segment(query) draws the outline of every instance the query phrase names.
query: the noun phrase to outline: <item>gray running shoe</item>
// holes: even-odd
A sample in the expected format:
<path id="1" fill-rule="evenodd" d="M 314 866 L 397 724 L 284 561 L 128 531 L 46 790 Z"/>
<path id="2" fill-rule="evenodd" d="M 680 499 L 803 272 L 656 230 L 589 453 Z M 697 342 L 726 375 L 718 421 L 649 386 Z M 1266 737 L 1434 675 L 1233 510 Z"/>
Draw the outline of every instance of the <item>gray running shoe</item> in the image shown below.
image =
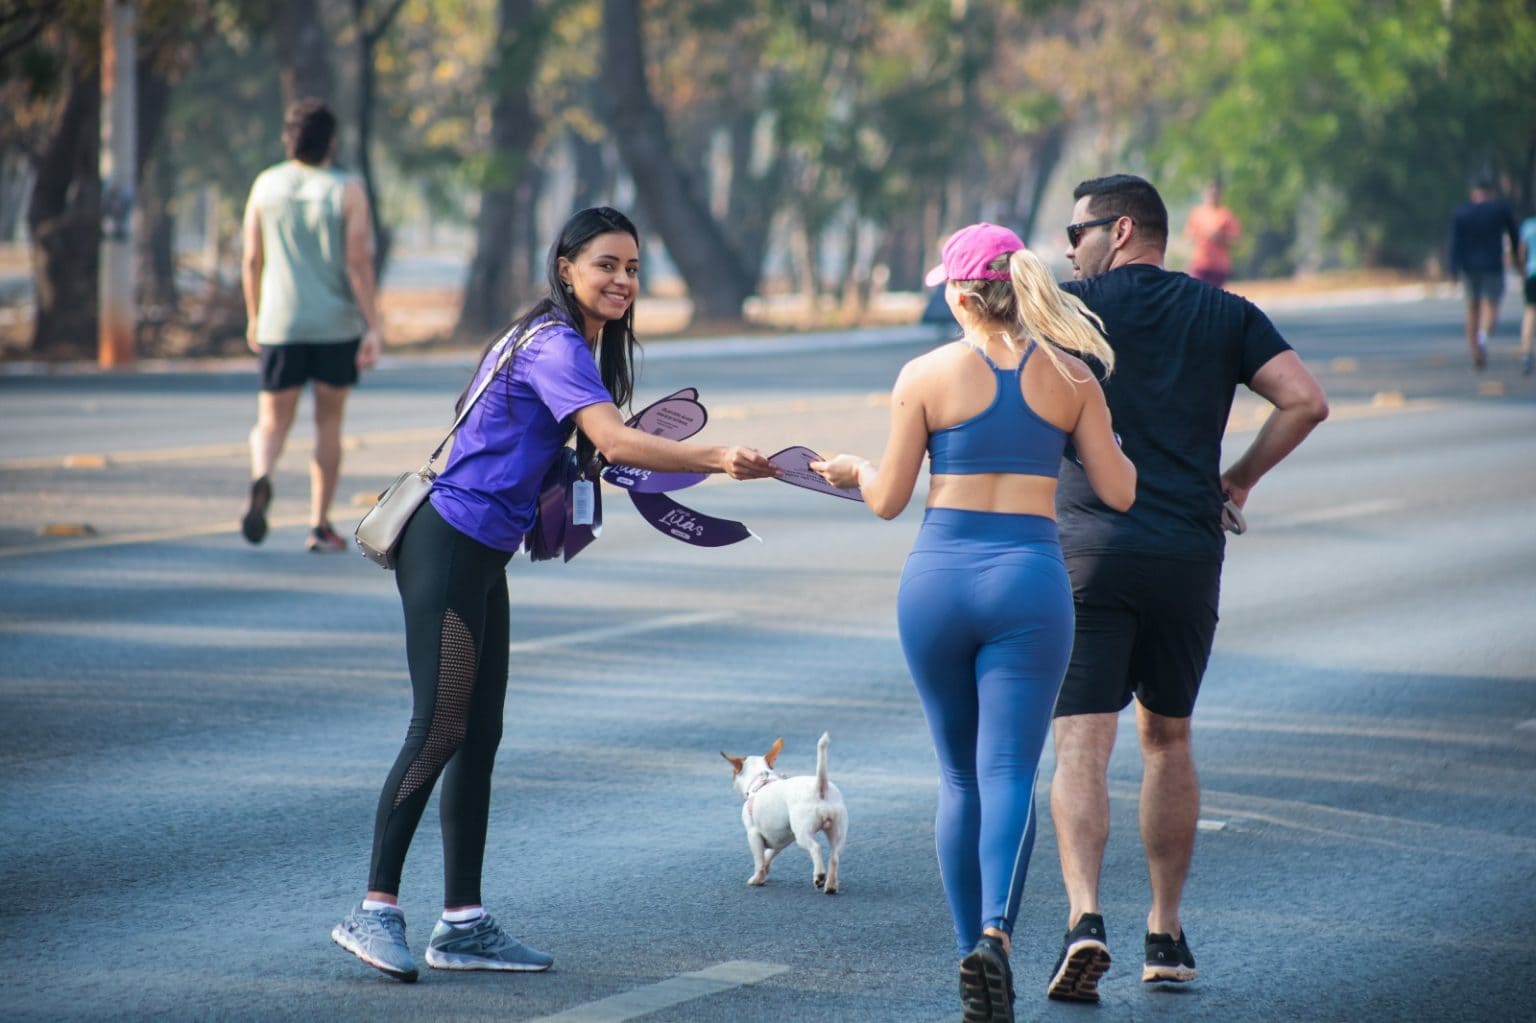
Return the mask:
<path id="1" fill-rule="evenodd" d="M 377 910 L 365 910 L 361 904 L 332 929 L 331 936 L 334 942 L 363 961 L 390 976 L 408 983 L 417 980 L 418 971 L 406 941 L 404 914 L 398 908 L 390 907 Z"/>
<path id="2" fill-rule="evenodd" d="M 553 957 L 525 945 L 502 930 L 488 913 L 468 927 L 456 927 L 439 919 L 432 933 L 426 955 L 426 961 L 432 968 L 454 970 L 489 970 L 535 972 L 547 970 L 553 965 Z"/>

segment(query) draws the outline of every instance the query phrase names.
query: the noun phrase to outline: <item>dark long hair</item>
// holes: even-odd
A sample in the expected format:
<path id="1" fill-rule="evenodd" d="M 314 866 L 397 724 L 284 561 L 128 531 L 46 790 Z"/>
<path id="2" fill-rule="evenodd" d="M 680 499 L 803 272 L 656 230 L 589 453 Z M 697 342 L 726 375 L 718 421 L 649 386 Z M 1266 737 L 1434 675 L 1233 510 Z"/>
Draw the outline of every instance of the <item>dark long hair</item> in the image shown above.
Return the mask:
<path id="1" fill-rule="evenodd" d="M 455 407 L 460 410 L 490 349 L 509 332 L 519 335 L 540 319 L 553 318 L 564 321 L 580 332 L 584 321 L 574 293 L 566 289 L 559 273 L 560 258 L 574 260 L 599 235 L 616 232 L 628 233 L 639 244 L 638 231 L 628 217 L 612 207 L 598 206 L 578 211 L 567 220 L 549 251 L 546 262 L 546 294 L 513 321 L 509 328 L 493 337 L 482 351 L 469 384 L 460 395 Z M 621 410 L 628 406 L 633 394 L 633 362 L 638 344 L 633 329 L 634 305 L 632 301 L 622 318 L 605 322 L 598 344 L 598 361 L 601 380 Z M 595 453 L 594 444 L 577 432 L 577 453 L 582 465 L 587 465 Z M 504 379 L 510 387 L 510 374 Z"/>

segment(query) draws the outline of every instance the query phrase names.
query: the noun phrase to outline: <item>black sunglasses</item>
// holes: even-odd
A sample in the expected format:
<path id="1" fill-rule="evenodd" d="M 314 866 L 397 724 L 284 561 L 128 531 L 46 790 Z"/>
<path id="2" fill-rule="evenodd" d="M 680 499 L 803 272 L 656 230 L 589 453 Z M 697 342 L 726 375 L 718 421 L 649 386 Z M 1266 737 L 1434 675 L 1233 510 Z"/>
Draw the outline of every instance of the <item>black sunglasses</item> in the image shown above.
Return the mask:
<path id="1" fill-rule="evenodd" d="M 1065 230 L 1071 247 L 1076 248 L 1084 231 L 1090 228 L 1108 225 L 1114 223 L 1120 219 L 1120 215 L 1112 215 L 1068 225 Z"/>

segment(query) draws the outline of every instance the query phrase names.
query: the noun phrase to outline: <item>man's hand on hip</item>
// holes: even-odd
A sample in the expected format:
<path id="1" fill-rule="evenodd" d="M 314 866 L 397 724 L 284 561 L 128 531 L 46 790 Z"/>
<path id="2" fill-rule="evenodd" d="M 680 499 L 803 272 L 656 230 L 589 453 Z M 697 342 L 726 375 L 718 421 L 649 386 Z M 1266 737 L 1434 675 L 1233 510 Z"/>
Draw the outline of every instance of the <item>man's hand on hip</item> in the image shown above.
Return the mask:
<path id="1" fill-rule="evenodd" d="M 356 357 L 356 365 L 359 370 L 369 369 L 377 363 L 382 350 L 382 338 L 380 332 L 375 328 L 369 328 L 362 337 Z"/>

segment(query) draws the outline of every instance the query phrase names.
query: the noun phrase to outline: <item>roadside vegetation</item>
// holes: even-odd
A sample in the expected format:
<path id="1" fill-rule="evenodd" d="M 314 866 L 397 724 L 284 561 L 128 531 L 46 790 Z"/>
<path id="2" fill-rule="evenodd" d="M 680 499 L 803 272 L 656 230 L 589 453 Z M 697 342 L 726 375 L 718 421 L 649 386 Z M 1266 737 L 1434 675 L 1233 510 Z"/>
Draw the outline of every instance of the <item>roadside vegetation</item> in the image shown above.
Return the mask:
<path id="1" fill-rule="evenodd" d="M 1235 265 L 1239 279 L 1373 273 L 1422 277 L 1434 273 L 1449 217 L 1471 174 L 1492 173 L 1523 214 L 1531 211 L 1536 163 L 1536 22 L 1524 0 L 246 0 L 139 0 L 138 7 L 138 159 L 136 218 L 141 351 L 238 352 L 243 322 L 236 269 L 239 213 L 253 175 L 280 157 L 281 109 L 296 96 L 331 99 L 346 131 L 339 163 L 363 174 L 376 201 L 382 266 L 414 253 L 452 251 L 451 279 L 395 301 L 426 303 L 424 336 L 453 340 L 483 336 L 539 288 L 549 224 L 579 205 L 608 200 L 632 209 L 646 236 L 648 277 L 681 329 L 741 328 L 744 323 L 847 324 L 906 314 L 940 238 L 978 218 L 1007 223 L 1054 256 L 1075 181 L 1118 169 L 1152 176 L 1179 213 L 1216 176 L 1246 227 Z M 30 287 L 0 286 L 0 305 L 28 311 L 0 319 L 11 351 L 48 359 L 94 350 L 99 208 L 100 0 L 9 0 L 0 6 L 0 242 L 23 247 Z"/>

